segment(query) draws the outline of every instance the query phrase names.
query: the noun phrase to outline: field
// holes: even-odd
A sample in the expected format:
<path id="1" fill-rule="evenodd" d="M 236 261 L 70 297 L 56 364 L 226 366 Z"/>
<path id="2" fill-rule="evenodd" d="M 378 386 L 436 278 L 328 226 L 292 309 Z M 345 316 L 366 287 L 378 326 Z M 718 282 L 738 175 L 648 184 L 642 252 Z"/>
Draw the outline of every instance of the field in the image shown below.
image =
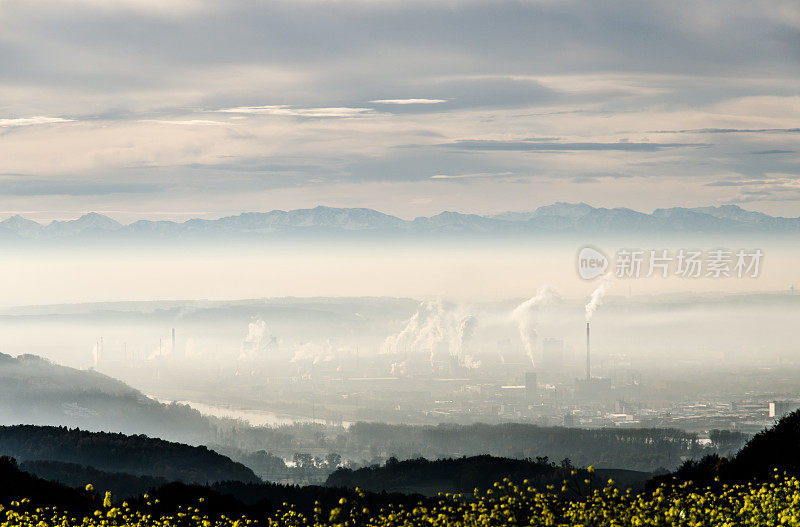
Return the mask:
<path id="1" fill-rule="evenodd" d="M 110 493 L 96 497 L 98 508 L 90 517 L 78 518 L 50 507 L 40 507 L 26 499 L 12 502 L 8 508 L 0 507 L 1 527 L 67 527 L 71 526 L 98 527 L 128 526 L 147 527 L 183 526 L 190 527 L 240 527 L 246 525 L 293 526 L 301 527 L 322 526 L 491 526 L 514 525 L 551 526 L 747 526 L 800 525 L 800 481 L 775 471 L 772 481 L 733 485 L 717 483 L 713 486 L 700 489 L 689 483 L 663 484 L 650 494 L 638 494 L 618 490 L 611 479 L 600 488 L 593 488 L 595 479 L 565 481 L 562 488 L 539 492 L 523 482 L 518 484 L 505 480 L 484 491 L 476 490 L 473 496 L 441 495 L 434 505 L 410 507 L 394 506 L 372 511 L 360 504 L 358 498 L 350 500 L 343 497 L 332 511 L 316 507 L 312 516 L 305 516 L 288 503 L 270 518 L 232 518 L 207 512 L 204 500 L 179 508 L 169 515 L 153 514 L 147 510 L 158 505 L 157 500 L 146 501 L 144 509 L 135 510 L 127 502 L 113 503 Z M 87 484 L 86 493 L 94 493 L 92 486 Z M 583 494 L 568 500 L 566 494 Z"/>

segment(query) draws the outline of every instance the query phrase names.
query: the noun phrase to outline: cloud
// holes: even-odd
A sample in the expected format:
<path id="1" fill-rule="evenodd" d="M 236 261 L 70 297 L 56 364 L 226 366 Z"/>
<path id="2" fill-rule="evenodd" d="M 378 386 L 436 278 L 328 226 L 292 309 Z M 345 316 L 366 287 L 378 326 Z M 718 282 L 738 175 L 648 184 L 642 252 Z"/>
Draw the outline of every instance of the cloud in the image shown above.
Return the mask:
<path id="1" fill-rule="evenodd" d="M 762 181 L 727 181 L 724 180 L 720 181 L 716 181 L 710 182 L 705 184 L 705 186 L 714 187 L 737 187 L 746 185 L 761 184 L 764 182 Z"/>
<path id="2" fill-rule="evenodd" d="M 225 126 L 236 125 L 234 123 L 223 121 L 207 120 L 199 119 L 175 120 L 141 119 L 140 122 L 147 122 L 159 124 L 192 126 Z"/>
<path id="3" fill-rule="evenodd" d="M 34 116 L 36 117 L 22 118 L 16 118 L 0 119 L 0 127 L 11 127 L 26 126 L 72 122 L 75 120 L 57 117 Z"/>
<path id="4" fill-rule="evenodd" d="M 318 174 L 327 170 L 323 165 L 303 164 L 300 159 L 293 163 L 291 160 L 252 158 L 237 158 L 226 162 L 213 163 L 193 163 L 186 165 L 189 168 L 197 170 L 209 170 L 233 172 L 253 172 L 276 173 L 291 173 Z"/>
<path id="5" fill-rule="evenodd" d="M 5 180 L 0 183 L 0 195 L 13 196 L 102 196 L 114 194 L 139 194 L 156 192 L 164 188 L 160 185 L 135 183 L 93 182 L 89 181 L 61 180 L 24 179 L 22 180 Z"/>
<path id="6" fill-rule="evenodd" d="M 800 199 L 800 174 L 770 174 L 758 179 L 739 179 L 715 181 L 707 184 L 707 186 L 736 188 L 738 192 L 727 201 L 731 203 L 774 202 L 780 201 L 792 203 Z"/>
<path id="7" fill-rule="evenodd" d="M 503 177 L 515 175 L 511 172 L 501 172 L 499 173 L 473 173 L 452 175 L 442 174 L 437 174 L 430 177 L 430 179 L 438 180 L 459 179 L 487 178 Z"/>
<path id="8" fill-rule="evenodd" d="M 229 108 L 218 110 L 218 112 L 225 113 L 256 115 L 290 116 L 303 117 L 357 117 L 375 113 L 374 109 L 366 108 L 336 107 L 304 108 L 296 108 L 285 105 L 274 105 L 272 106 L 248 106 Z"/>
<path id="9" fill-rule="evenodd" d="M 669 130 L 652 130 L 645 133 L 653 133 L 666 134 L 673 133 L 708 134 L 751 133 L 800 133 L 800 128 L 773 128 L 751 129 L 723 128 L 703 128 L 699 129 Z"/>
<path id="10" fill-rule="evenodd" d="M 610 179 L 626 179 L 633 178 L 633 176 L 629 174 L 610 172 L 596 172 L 592 173 L 582 174 L 572 179 L 574 183 L 582 184 L 585 183 L 595 183 L 605 178 Z"/>
<path id="11" fill-rule="evenodd" d="M 444 99 L 385 99 L 383 100 L 373 100 L 368 102 L 377 104 L 398 105 L 423 104 L 436 104 L 448 102 Z"/>
<path id="12" fill-rule="evenodd" d="M 668 148 L 703 147 L 711 146 L 704 143 L 661 143 L 639 142 L 560 142 L 538 141 L 505 141 L 483 140 L 463 140 L 450 143 L 440 144 L 436 146 L 464 150 L 487 151 L 543 151 L 547 152 L 560 151 L 627 151 L 652 152 Z"/>
<path id="13" fill-rule="evenodd" d="M 206 2 L 199 0 L 170 0 L 168 3 L 160 0 L 117 0 L 113 2 L 107 2 L 103 0 L 51 0 L 51 3 L 56 4 L 61 3 L 71 5 L 78 5 L 83 4 L 92 8 L 110 11 L 128 11 L 165 16 L 183 16 L 187 14 L 204 10 Z"/>
<path id="14" fill-rule="evenodd" d="M 410 83 L 408 79 L 398 79 L 388 78 L 386 83 L 373 85 L 373 80 L 368 81 L 367 89 L 392 93 L 419 94 L 418 97 L 372 100 L 370 102 L 379 106 L 382 111 L 394 113 L 438 113 L 481 108 L 502 108 L 525 107 L 536 104 L 540 104 L 557 99 L 557 92 L 544 86 L 536 78 L 518 78 L 507 75 L 484 74 L 469 76 L 453 76 L 438 78 L 419 78 Z"/>
<path id="15" fill-rule="evenodd" d="M 756 179 L 742 179 L 720 180 L 706 183 L 706 186 L 715 187 L 738 187 L 757 186 L 767 188 L 774 190 L 784 189 L 788 188 L 792 190 L 800 190 L 800 174 L 767 174 L 767 177 Z"/>
<path id="16" fill-rule="evenodd" d="M 452 209 L 492 211 L 507 202 L 564 200 L 566 196 L 650 208 L 734 197 L 741 186 L 708 186 L 708 182 L 731 172 L 756 181 L 771 173 L 797 172 L 800 61 L 797 52 L 797 18 L 745 0 L 709 0 L 701 5 L 663 2 L 582 2 L 458 0 L 444 3 L 400 0 L 328 2 L 309 0 L 264 2 L 48 0 L 0 0 L 0 100 L 2 104 L 0 155 L 7 173 L 23 173 L 44 182 L 62 178 L 65 186 L 14 187 L 10 192 L 41 192 L 42 199 L 3 199 L 0 208 L 38 210 L 66 206 L 44 192 L 75 193 L 68 207 L 88 209 L 122 205 L 98 196 L 111 191 L 110 173 L 128 209 L 178 211 L 200 204 L 229 214 L 290 198 L 300 208 L 328 201 L 328 195 L 409 215 L 438 212 L 445 204 Z M 153 196 L 135 192 L 145 183 L 154 183 Z M 407 205 L 419 195 L 432 198 L 428 204 Z M 447 194 L 448 183 L 461 182 L 458 193 Z M 509 185 L 514 173 L 525 186 Z M 600 173 L 633 175 L 620 180 Z M 71 122 L 71 126 L 24 126 Z M 709 134 L 665 137 L 662 133 Z"/>

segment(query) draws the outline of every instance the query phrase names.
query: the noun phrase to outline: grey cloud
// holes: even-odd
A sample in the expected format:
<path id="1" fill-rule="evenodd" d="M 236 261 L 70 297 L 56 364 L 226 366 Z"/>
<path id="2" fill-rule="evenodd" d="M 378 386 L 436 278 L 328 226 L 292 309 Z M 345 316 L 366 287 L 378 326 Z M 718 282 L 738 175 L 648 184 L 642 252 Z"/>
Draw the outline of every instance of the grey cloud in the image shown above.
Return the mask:
<path id="1" fill-rule="evenodd" d="M 580 175 L 572 178 L 571 181 L 578 184 L 587 183 L 592 183 L 597 182 L 603 179 L 623 179 L 632 178 L 633 176 L 626 174 L 610 172 L 600 172 L 598 173 L 589 173 Z"/>
<path id="2" fill-rule="evenodd" d="M 395 113 L 427 113 L 448 111 L 467 108 L 512 107 L 547 103 L 559 98 L 556 92 L 543 86 L 537 81 L 505 78 L 455 80 L 410 86 L 371 87 L 371 89 L 379 89 L 391 94 L 416 98 L 428 97 L 442 99 L 443 102 L 436 104 L 412 104 L 400 105 L 382 104 L 372 101 L 373 107 L 381 111 Z"/>
<path id="3" fill-rule="evenodd" d="M 0 182 L 0 195 L 15 196 L 92 196 L 116 194 L 137 194 L 157 192 L 165 188 L 159 185 L 148 184 L 103 182 L 30 179 L 19 179 L 14 180 L 7 180 Z"/>
<path id="4" fill-rule="evenodd" d="M 388 86 L 413 86 L 460 75 L 531 75 L 618 72 L 701 74 L 783 71 L 787 76 L 798 70 L 796 61 L 797 31 L 764 13 L 760 7 L 742 1 L 734 10 L 725 2 L 706 2 L 703 16 L 685 17 L 686 5 L 658 2 L 463 2 L 456 5 L 418 2 L 300 2 L 210 2 L 208 9 L 178 17 L 69 3 L 8 1 L 4 3 L 5 22 L 0 22 L 3 52 L 2 77 L 23 81 L 52 81 L 89 90 L 132 87 L 156 89 L 187 79 L 187 72 L 239 65 L 283 68 L 290 72 L 311 73 L 309 89 L 296 90 L 291 99 L 278 88 L 262 94 L 269 101 L 258 101 L 238 90 L 208 94 L 210 101 L 227 98 L 224 105 L 295 104 L 322 105 L 353 100 L 361 85 L 382 77 Z M 392 98 L 450 98 L 446 93 L 408 93 L 366 93 L 363 101 Z M 705 24 L 703 17 L 713 17 L 715 24 Z M 511 99 L 521 96 L 512 90 Z"/>
<path id="5" fill-rule="evenodd" d="M 83 47 L 109 46 L 109 52 L 144 54 L 182 62 L 230 63 L 232 59 L 244 62 L 324 62 L 367 50 L 382 54 L 385 49 L 410 50 L 423 48 L 448 54 L 458 50 L 484 62 L 505 59 L 491 69 L 500 72 L 511 61 L 538 62 L 541 69 L 560 71 L 577 63 L 584 69 L 648 70 L 654 71 L 695 69 L 696 73 L 708 73 L 700 67 L 725 68 L 736 59 L 742 66 L 766 60 L 764 67 L 796 50 L 796 31 L 765 15 L 761 7 L 742 2 L 733 10 L 727 2 L 709 2 L 701 17 L 685 18 L 686 5 L 655 2 L 520 2 L 510 3 L 466 2 L 456 5 L 418 2 L 332 3 L 300 1 L 262 3 L 239 1 L 210 4 L 210 10 L 176 17 L 59 3 L 33 7 L 20 2 L 6 2 L 9 17 L 20 23 L 44 19 L 50 36 Z M 703 17 L 714 18 L 715 24 L 706 24 Z M 458 60 L 450 68 L 459 68 Z"/>
<path id="6" fill-rule="evenodd" d="M 701 129 L 669 130 L 655 130 L 647 131 L 647 133 L 681 133 L 704 134 L 717 134 L 740 133 L 800 133 L 800 128 L 776 128 L 754 129 L 713 128 L 705 128 Z"/>
<path id="7" fill-rule="evenodd" d="M 661 143 L 639 142 L 617 142 L 613 143 L 591 142 L 550 142 L 516 141 L 467 140 L 450 143 L 439 144 L 437 146 L 462 150 L 487 151 L 617 151 L 652 152 L 668 148 L 699 147 L 711 146 L 704 143 Z"/>
<path id="8" fill-rule="evenodd" d="M 599 180 L 597 178 L 588 176 L 579 176 L 571 179 L 572 182 L 577 184 L 592 183 L 596 182 Z"/>
<path id="9" fill-rule="evenodd" d="M 783 202 L 796 202 L 800 201 L 800 195 L 794 196 L 780 196 L 778 197 L 774 196 L 756 195 L 746 196 L 738 196 L 730 200 L 729 203 L 736 204 L 740 204 L 760 202 L 774 202 L 778 201 Z"/>
<path id="10" fill-rule="evenodd" d="M 376 180 L 397 181 L 416 181 L 427 180 L 438 174 L 454 175 L 459 174 L 490 173 L 520 173 L 520 167 L 515 165 L 510 159 L 499 163 L 487 159 L 475 152 L 462 152 L 454 150 L 442 150 L 423 147 L 407 147 L 394 149 L 382 156 L 359 158 L 343 165 L 340 170 L 349 180 L 360 181 Z"/>
<path id="11" fill-rule="evenodd" d="M 714 187 L 735 187 L 742 186 L 748 184 L 753 184 L 749 183 L 740 181 L 716 181 L 710 182 L 705 184 L 705 186 Z"/>
<path id="12" fill-rule="evenodd" d="M 44 115 L 87 121 L 70 126 L 87 134 L 74 139 L 77 148 L 85 148 L 83 159 L 101 160 L 83 171 L 85 181 L 29 181 L 0 186 L 0 193 L 38 195 L 164 192 L 176 186 L 208 195 L 310 185 L 315 181 L 427 181 L 435 174 L 556 174 L 564 184 L 617 176 L 595 171 L 609 170 L 705 184 L 711 174 L 736 174 L 751 178 L 798 169 L 785 154 L 794 153 L 797 128 L 711 128 L 731 122 L 686 120 L 707 127 L 671 133 L 726 134 L 713 137 L 718 144 L 644 141 L 641 130 L 630 130 L 631 142 L 599 141 L 562 140 L 558 137 L 606 137 L 606 130 L 674 125 L 640 124 L 649 110 L 701 112 L 716 102 L 743 96 L 795 96 L 800 69 L 798 30 L 760 3 L 711 0 L 700 5 L 665 2 L 582 1 L 528 2 L 453 1 L 320 2 L 303 0 L 204 2 L 205 8 L 176 15 L 75 2 L 5 0 L 0 27 L 0 92 L 3 96 L 2 120 Z M 123 169 L 114 164 L 114 155 L 93 150 L 93 136 L 101 127 L 145 119 L 203 120 L 219 109 L 282 105 L 296 109 L 370 108 L 370 115 L 349 129 L 349 121 L 309 122 L 297 114 L 298 127 L 280 138 L 267 131 L 271 117 L 245 119 L 225 140 L 205 142 L 195 150 L 179 145 L 192 132 L 201 142 L 207 130 L 171 130 L 157 156 L 145 147 L 140 159 L 125 159 Z M 661 152 L 651 164 L 623 161 L 612 166 L 573 166 L 524 152 Z M 437 104 L 381 104 L 375 100 L 430 99 L 445 101 Z M 207 162 L 210 149 L 252 158 L 226 158 L 219 164 Z M 452 141 L 464 137 L 529 137 L 518 141 Z M 255 158 L 271 149 L 273 140 L 287 159 Z M 774 123 L 754 114 L 738 123 Z M 45 132 L 35 126 L 3 138 Z M 599 116 L 608 117 L 613 129 L 595 124 Z M 634 114 L 619 124 L 612 121 L 621 114 Z M 774 126 L 795 125 L 775 119 Z M 113 170 L 117 183 L 106 180 Z M 360 142 L 370 142 L 368 155 Z M 302 152 L 303 161 L 289 158 Z M 396 146 L 417 141 L 424 145 Z"/>
<path id="13" fill-rule="evenodd" d="M 326 170 L 323 165 L 296 164 L 265 163 L 250 159 L 244 159 L 234 162 L 227 162 L 215 164 L 193 163 L 185 166 L 192 169 L 203 170 L 240 172 L 300 173 L 319 173 Z"/>

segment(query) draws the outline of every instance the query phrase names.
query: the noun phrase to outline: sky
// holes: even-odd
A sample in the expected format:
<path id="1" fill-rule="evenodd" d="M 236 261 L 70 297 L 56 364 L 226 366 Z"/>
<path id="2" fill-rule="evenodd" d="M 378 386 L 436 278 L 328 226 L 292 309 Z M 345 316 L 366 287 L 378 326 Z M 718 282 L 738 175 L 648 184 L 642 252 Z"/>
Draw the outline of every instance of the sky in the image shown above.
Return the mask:
<path id="1" fill-rule="evenodd" d="M 253 1 L 159 0 L 0 0 L 0 217 L 18 213 L 36 220 L 72 218 L 92 210 L 121 220 L 211 218 L 244 212 L 317 206 L 368 207 L 407 218 L 453 210 L 483 214 L 536 208 L 556 201 L 583 202 L 606 207 L 623 206 L 647 212 L 659 207 L 734 204 L 775 215 L 800 217 L 800 3 L 793 1 L 638 1 L 320 0 Z"/>

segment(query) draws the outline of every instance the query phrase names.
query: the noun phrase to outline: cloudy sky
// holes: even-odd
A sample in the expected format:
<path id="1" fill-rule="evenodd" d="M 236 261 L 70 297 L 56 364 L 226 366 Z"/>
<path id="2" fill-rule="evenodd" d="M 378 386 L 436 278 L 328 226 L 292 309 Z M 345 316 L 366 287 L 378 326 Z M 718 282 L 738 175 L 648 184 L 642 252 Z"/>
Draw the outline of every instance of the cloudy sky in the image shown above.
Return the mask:
<path id="1" fill-rule="evenodd" d="M 735 203 L 750 209 L 788 216 L 800 216 L 800 2 L 790 1 L 617 2 L 534 1 L 300 0 L 273 1 L 139 0 L 0 0 L 0 217 L 18 212 L 35 219 L 69 218 L 91 210 L 121 219 L 213 217 L 242 212 L 330 205 L 371 207 L 407 218 L 451 210 L 481 213 L 530 209 L 557 201 L 584 201 L 597 206 L 625 206 L 645 211 L 660 207 Z"/>

